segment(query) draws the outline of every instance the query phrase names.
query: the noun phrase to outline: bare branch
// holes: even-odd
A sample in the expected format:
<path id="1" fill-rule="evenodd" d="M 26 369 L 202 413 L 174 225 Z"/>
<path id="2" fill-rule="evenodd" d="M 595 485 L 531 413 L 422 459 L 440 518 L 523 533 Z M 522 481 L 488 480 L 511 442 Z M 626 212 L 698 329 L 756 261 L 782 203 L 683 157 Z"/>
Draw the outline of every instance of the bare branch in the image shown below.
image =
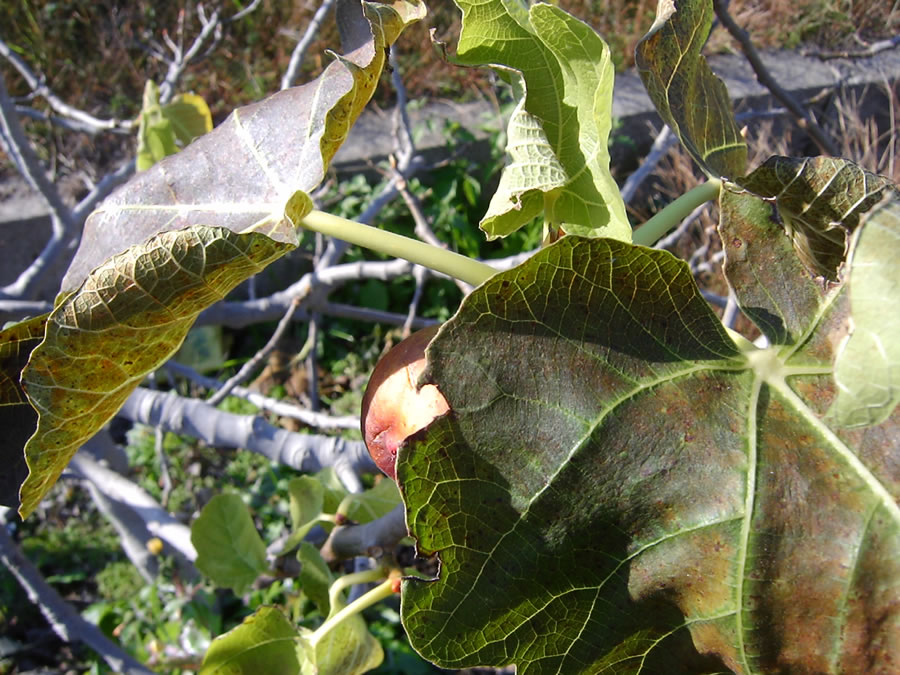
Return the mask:
<path id="1" fill-rule="evenodd" d="M 196 36 L 190 47 L 184 52 L 181 45 L 174 45 L 166 33 L 163 37 L 168 39 L 168 45 L 173 57 L 167 58 L 157 51 L 157 57 L 167 63 L 168 67 L 166 75 L 159 87 L 159 100 L 161 104 L 166 104 L 174 98 L 178 83 L 187 65 L 196 60 L 202 58 L 200 52 L 206 47 L 206 55 L 213 49 L 221 38 L 222 23 L 220 19 L 219 9 L 215 9 L 207 19 L 203 12 L 198 11 L 198 17 L 202 26 L 200 33 Z M 183 42 L 183 23 L 179 30 L 180 42 Z"/>
<path id="2" fill-rule="evenodd" d="M 33 603 L 37 605 L 56 634 L 66 642 L 83 642 L 103 657 L 106 662 L 114 672 L 147 675 L 152 673 L 130 655 L 108 639 L 99 628 L 83 619 L 74 608 L 65 601 L 54 588 L 46 582 L 40 572 L 21 552 L 8 533 L 5 526 L 0 522 L 0 560 L 17 580 Z"/>
<path id="3" fill-rule="evenodd" d="M 321 554 L 326 561 L 331 562 L 361 556 L 381 557 L 384 552 L 391 549 L 408 534 L 406 526 L 404 505 L 399 504 L 387 514 L 371 522 L 361 525 L 347 525 L 335 527 L 321 549 Z"/>
<path id="4" fill-rule="evenodd" d="M 248 6 L 238 12 L 234 15 L 227 19 L 227 24 L 241 19 L 250 13 L 256 10 L 261 3 L 261 0 L 253 0 Z"/>
<path id="5" fill-rule="evenodd" d="M 88 133 L 95 134 L 102 131 L 115 130 L 129 131 L 134 128 L 134 120 L 121 120 L 113 118 L 106 120 L 95 117 L 66 103 L 52 92 L 45 82 L 43 77 L 38 77 L 30 68 L 25 61 L 8 46 L 4 40 L 0 39 L 0 55 L 6 58 L 18 71 L 31 89 L 34 95 L 43 97 L 53 110 L 60 115 L 73 121 L 79 125 L 79 130 Z"/>
<path id="6" fill-rule="evenodd" d="M 303 62 L 305 54 L 334 4 L 336 0 L 323 0 L 293 51 L 287 69 L 282 78 L 280 88 L 284 90 L 292 86 L 296 79 Z"/>
<path id="7" fill-rule="evenodd" d="M 322 429 L 359 429 L 359 417 L 352 416 L 334 417 L 326 414 L 303 409 L 295 405 L 267 397 L 259 393 L 234 385 L 230 393 L 235 396 L 244 399 L 263 410 L 284 417 L 296 419 L 309 426 Z M 174 373 L 187 377 L 192 381 L 204 387 L 214 390 L 219 389 L 222 385 L 219 381 L 202 375 L 188 367 L 170 360 L 166 365 L 166 369 Z M 207 406 L 216 409 L 210 400 L 205 402 Z"/>
<path id="8" fill-rule="evenodd" d="M 824 60 L 828 60 L 840 58 L 848 59 L 863 58 L 867 58 L 900 45 L 900 35 L 895 35 L 894 37 L 872 43 L 867 48 L 860 50 L 817 51 L 806 51 L 805 55 L 814 57 Z"/>
<path id="9" fill-rule="evenodd" d="M 216 409 L 199 400 L 183 398 L 172 392 L 162 393 L 139 387 L 127 400 L 119 414 L 133 421 L 152 426 L 160 425 L 166 430 L 189 435 L 219 447 L 242 448 L 264 456 L 274 462 L 308 473 L 313 473 L 326 466 L 345 466 L 357 474 L 378 471 L 362 441 L 352 441 L 336 437 L 294 433 L 272 426 L 259 416 L 230 414 Z"/>
<path id="10" fill-rule="evenodd" d="M 413 274 L 416 284 L 413 296 L 410 302 L 406 321 L 404 322 L 402 330 L 402 337 L 405 338 L 411 334 L 418 308 L 429 274 L 429 269 L 417 265 L 414 269 Z"/>
<path id="11" fill-rule="evenodd" d="M 754 71 L 760 83 L 768 89 L 793 115 L 798 126 L 808 134 L 824 153 L 833 156 L 839 156 L 838 150 L 820 127 L 788 92 L 781 87 L 762 62 L 746 31 L 738 26 L 727 10 L 727 3 L 722 0 L 714 0 L 715 13 L 723 25 L 739 44 L 747 59 Z"/>
<path id="12" fill-rule="evenodd" d="M 690 227 L 703 213 L 709 207 L 709 203 L 704 203 L 694 209 L 679 225 L 675 230 L 656 242 L 653 248 L 664 249 L 675 244 L 687 231 Z"/>
<path id="13" fill-rule="evenodd" d="M 668 126 L 664 126 L 655 138 L 650 151 L 641 163 L 640 167 L 629 176 L 621 190 L 621 194 L 625 203 L 629 204 L 634 198 L 640 186 L 655 170 L 659 162 L 678 141 L 678 137 L 674 134 Z"/>
<path id="14" fill-rule="evenodd" d="M 74 229 L 75 225 L 71 210 L 66 206 L 55 186 L 48 178 L 36 154 L 25 136 L 20 124 L 13 104 L 7 92 L 3 78 L 0 75 L 0 143 L 27 182 L 42 195 L 50 210 L 52 230 L 52 235 L 41 254 L 19 277 L 16 281 L 0 289 L 0 299 L 27 299 L 34 291 L 43 273 L 55 260 L 64 249 L 69 233 Z"/>
<path id="15" fill-rule="evenodd" d="M 114 471 L 103 466 L 86 453 L 79 451 L 70 462 L 69 468 L 77 474 L 97 486 L 104 495 L 126 505 L 141 517 L 150 533 L 168 543 L 179 554 L 187 560 L 193 562 L 197 555 L 190 538 L 190 529 L 161 507 L 155 499 L 141 487 Z"/>
<path id="16" fill-rule="evenodd" d="M 86 123 L 80 120 L 76 120 L 56 115 L 50 115 L 40 110 L 30 107 L 21 105 L 17 105 L 16 110 L 20 117 L 24 117 L 56 126 L 69 131 L 94 135 L 102 131 L 126 135 L 133 132 L 123 124 L 107 129 L 98 129 L 95 125 Z"/>
<path id="17" fill-rule="evenodd" d="M 146 543 L 152 537 L 144 523 L 132 509 L 120 502 L 107 497 L 95 484 L 89 481 L 85 481 L 85 486 L 89 493 L 93 502 L 102 515 L 112 524 L 118 535 L 120 544 L 127 557 L 148 584 L 153 583 L 159 571 L 158 559 L 149 552 Z"/>
<path id="18" fill-rule="evenodd" d="M 275 348 L 289 326 L 300 303 L 300 298 L 295 296 L 269 340 L 254 356 L 241 367 L 237 373 L 226 381 L 207 401 L 208 405 L 215 406 L 227 397 L 234 387 L 244 382 L 262 363 Z"/>

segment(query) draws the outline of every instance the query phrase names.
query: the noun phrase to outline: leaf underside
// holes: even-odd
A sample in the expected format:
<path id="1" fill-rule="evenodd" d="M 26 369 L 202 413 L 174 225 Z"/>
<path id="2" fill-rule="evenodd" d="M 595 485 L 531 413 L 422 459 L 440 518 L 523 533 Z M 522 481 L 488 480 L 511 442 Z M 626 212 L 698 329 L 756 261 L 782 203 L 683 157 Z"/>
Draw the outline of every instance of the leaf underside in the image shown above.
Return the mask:
<path id="1" fill-rule="evenodd" d="M 24 518 L 33 510 L 81 444 L 112 417 L 141 379 L 175 352 L 199 312 L 228 294 L 235 286 L 298 245 L 294 226 L 312 207 L 307 193 L 319 184 L 330 161 L 373 92 L 385 62 L 386 50 L 407 24 L 422 17 L 425 9 L 418 0 L 397 0 L 391 4 L 366 3 L 356 19 L 344 15 L 344 26 L 357 42 L 365 30 L 368 36 L 354 51 L 335 60 L 314 82 L 277 93 L 258 103 L 236 110 L 220 127 L 138 175 L 113 194 L 88 218 L 80 247 L 62 283 L 62 295 L 47 322 L 46 337 L 36 348 L 30 339 L 31 359 L 22 370 L 21 359 L 0 357 L 4 379 L 21 383 L 39 417 L 36 429 L 32 413 L 4 434 L 3 447 L 19 453 L 29 425 L 34 434 L 24 448 L 30 473 L 21 489 L 20 513 Z M 4 484 L 3 503 L 19 505 L 19 495 Z M 17 336 L 3 331 L 0 335 L 0 350 Z M 23 406 L 3 407 L 3 415 Z"/>
<path id="2" fill-rule="evenodd" d="M 619 190 L 609 170 L 608 138 L 612 124 L 612 95 L 614 70 L 607 44 L 589 26 L 550 4 L 538 3 L 526 11 L 518 0 L 456 0 L 464 15 L 458 49 L 458 62 L 468 65 L 504 64 L 498 68 L 500 75 L 512 81 L 519 102 L 509 122 L 507 148 L 510 158 L 481 226 L 490 239 L 510 234 L 543 213 L 545 223 L 572 233 L 630 240 L 631 230 Z"/>

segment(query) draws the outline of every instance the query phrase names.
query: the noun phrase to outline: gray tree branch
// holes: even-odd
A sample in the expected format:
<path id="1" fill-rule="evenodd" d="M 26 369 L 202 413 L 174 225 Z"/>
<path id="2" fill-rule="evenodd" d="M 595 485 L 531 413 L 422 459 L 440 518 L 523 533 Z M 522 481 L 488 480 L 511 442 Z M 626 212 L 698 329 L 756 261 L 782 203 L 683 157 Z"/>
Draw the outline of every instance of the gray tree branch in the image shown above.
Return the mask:
<path id="1" fill-rule="evenodd" d="M 340 471 L 349 471 L 354 474 L 375 473 L 377 469 L 362 441 L 352 441 L 336 437 L 295 433 L 275 427 L 258 416 L 233 414 L 221 411 L 199 400 L 181 397 L 172 392 L 164 393 L 138 388 L 128 399 L 119 414 L 133 421 L 152 426 L 161 425 L 165 430 L 192 436 L 215 446 L 246 449 L 266 457 L 271 461 L 308 473 L 314 473 L 329 465 Z"/>

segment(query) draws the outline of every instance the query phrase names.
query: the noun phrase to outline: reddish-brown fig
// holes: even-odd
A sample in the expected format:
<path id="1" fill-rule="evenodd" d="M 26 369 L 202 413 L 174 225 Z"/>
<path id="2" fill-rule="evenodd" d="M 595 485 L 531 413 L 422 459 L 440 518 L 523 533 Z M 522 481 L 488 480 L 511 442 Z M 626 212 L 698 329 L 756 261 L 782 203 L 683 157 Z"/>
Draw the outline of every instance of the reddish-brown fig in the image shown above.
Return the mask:
<path id="1" fill-rule="evenodd" d="M 449 407 L 441 392 L 433 384 L 417 388 L 417 381 L 426 364 L 425 350 L 438 329 L 438 325 L 418 331 L 391 349 L 377 364 L 370 379 L 362 401 L 361 428 L 366 445 L 377 466 L 391 478 L 395 479 L 395 466 L 398 448 L 407 437 L 428 425 L 432 420 L 448 411 Z"/>

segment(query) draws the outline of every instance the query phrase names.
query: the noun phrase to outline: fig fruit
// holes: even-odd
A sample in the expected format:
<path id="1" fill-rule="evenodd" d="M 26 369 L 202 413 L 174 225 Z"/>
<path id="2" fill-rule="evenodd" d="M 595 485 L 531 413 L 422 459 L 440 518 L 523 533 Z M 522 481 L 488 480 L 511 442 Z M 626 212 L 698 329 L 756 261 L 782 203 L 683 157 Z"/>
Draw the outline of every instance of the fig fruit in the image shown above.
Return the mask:
<path id="1" fill-rule="evenodd" d="M 437 325 L 418 331 L 392 348 L 377 364 L 368 383 L 362 402 L 361 419 L 361 431 L 370 454 L 379 468 L 392 479 L 396 479 L 395 468 L 397 449 L 407 437 L 426 426 L 433 420 L 449 410 L 448 404 L 436 386 L 428 384 L 418 388 L 417 381 L 426 364 L 425 350 L 438 329 Z"/>

